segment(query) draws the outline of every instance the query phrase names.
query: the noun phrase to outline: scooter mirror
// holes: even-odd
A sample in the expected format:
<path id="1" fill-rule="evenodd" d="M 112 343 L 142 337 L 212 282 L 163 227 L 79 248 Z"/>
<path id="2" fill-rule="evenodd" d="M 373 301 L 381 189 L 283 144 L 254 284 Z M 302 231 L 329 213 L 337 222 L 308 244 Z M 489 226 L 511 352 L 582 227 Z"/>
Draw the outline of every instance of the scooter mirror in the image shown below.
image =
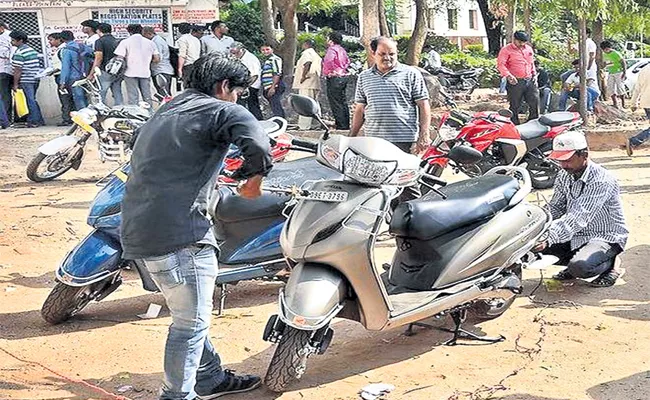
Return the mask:
<path id="1" fill-rule="evenodd" d="M 298 114 L 302 116 L 316 118 L 320 118 L 321 111 L 320 106 L 315 100 L 311 98 L 306 96 L 293 94 L 289 97 L 289 101 L 292 107 L 296 112 Z"/>
<path id="2" fill-rule="evenodd" d="M 481 152 L 470 146 L 464 145 L 460 145 L 452 148 L 448 154 L 448 158 L 458 164 L 472 165 L 475 164 L 483 158 L 483 156 Z"/>
<path id="3" fill-rule="evenodd" d="M 499 115 L 507 118 L 512 118 L 513 114 L 509 109 L 502 109 L 498 111 L 498 113 Z"/>

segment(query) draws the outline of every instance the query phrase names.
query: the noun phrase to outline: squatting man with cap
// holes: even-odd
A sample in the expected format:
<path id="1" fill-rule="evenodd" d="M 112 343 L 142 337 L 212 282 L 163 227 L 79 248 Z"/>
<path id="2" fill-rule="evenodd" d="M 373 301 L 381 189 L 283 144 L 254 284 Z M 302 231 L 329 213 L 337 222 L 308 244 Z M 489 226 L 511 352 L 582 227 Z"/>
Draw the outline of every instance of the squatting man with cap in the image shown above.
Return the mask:
<path id="1" fill-rule="evenodd" d="M 556 179 L 553 196 L 550 203 L 550 211 L 553 217 L 547 239 L 538 245 L 534 250 L 559 257 L 558 264 L 568 266 L 553 278 L 564 281 L 579 278 L 583 279 L 597 277 L 590 285 L 598 287 L 613 286 L 619 275 L 614 266 L 615 257 L 623 251 L 628 237 L 628 230 L 625 224 L 618 182 L 612 174 L 601 166 L 589 159 L 587 143 L 584 135 L 580 132 L 574 131 L 556 137 L 553 142 L 553 150 L 549 157 L 559 162 L 562 168 Z"/>

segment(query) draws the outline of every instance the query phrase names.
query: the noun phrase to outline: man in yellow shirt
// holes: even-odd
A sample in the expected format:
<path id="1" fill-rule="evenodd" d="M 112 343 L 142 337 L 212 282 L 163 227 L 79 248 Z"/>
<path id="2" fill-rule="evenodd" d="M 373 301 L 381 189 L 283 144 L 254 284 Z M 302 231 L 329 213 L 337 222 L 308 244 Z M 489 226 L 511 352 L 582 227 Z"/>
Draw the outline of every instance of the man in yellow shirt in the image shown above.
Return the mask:
<path id="1" fill-rule="evenodd" d="M 296 65 L 293 84 L 293 89 L 298 90 L 298 94 L 307 96 L 317 100 L 321 87 L 320 80 L 322 59 L 314 49 L 314 41 L 311 39 L 306 39 L 302 45 L 303 51 Z M 312 118 L 300 116 L 298 123 L 300 130 L 308 130 L 311 128 Z"/>
<path id="2" fill-rule="evenodd" d="M 647 117 L 650 121 L 650 64 L 649 64 L 642 68 L 638 76 L 636 84 L 634 87 L 631 101 L 632 103 L 631 109 L 635 112 L 637 108 L 644 108 Z M 638 147 L 643 143 L 650 138 L 650 128 L 647 128 L 627 140 L 625 145 L 628 156 L 633 156 L 633 149 Z"/>

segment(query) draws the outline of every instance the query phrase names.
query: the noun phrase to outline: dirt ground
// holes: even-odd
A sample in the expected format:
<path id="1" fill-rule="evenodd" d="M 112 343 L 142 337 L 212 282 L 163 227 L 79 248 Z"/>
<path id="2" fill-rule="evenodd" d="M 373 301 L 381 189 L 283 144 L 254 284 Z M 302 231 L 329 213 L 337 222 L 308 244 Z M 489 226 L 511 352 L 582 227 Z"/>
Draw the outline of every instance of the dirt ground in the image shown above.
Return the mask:
<path id="1" fill-rule="evenodd" d="M 229 399 L 359 399 L 359 390 L 368 383 L 382 382 L 396 385 L 386 399 L 434 399 L 581 400 L 650 400 L 650 300 L 647 274 L 650 255 L 649 234 L 650 152 L 642 151 L 630 159 L 621 151 L 593 153 L 593 157 L 617 175 L 621 184 L 627 221 L 632 233 L 621 263 L 626 272 L 615 287 L 597 290 L 579 282 L 552 293 L 542 285 L 532 298 L 527 297 L 539 283 L 539 271 L 525 271 L 524 293 L 503 317 L 469 329 L 492 335 L 502 334 L 508 339 L 498 344 L 448 347 L 441 344 L 450 335 L 441 331 L 419 329 L 414 337 L 403 336 L 404 328 L 381 333 L 365 331 L 359 324 L 338 320 L 334 322 L 334 340 L 327 354 L 310 359 L 306 375 L 281 397 L 263 389 Z M 95 149 L 87 154 L 81 169 L 47 184 L 35 184 L 26 180 L 24 170 L 40 143 L 57 135 L 57 128 L 34 130 L 9 130 L 0 132 L 0 368 L 0 399 L 141 399 L 156 399 L 162 372 L 163 347 L 170 319 L 165 307 L 158 319 L 144 320 L 138 318 L 151 303 L 164 304 L 162 296 L 144 291 L 135 272 L 126 272 L 124 285 L 102 302 L 91 304 L 71 322 L 49 327 L 40 317 L 40 307 L 54 284 L 54 271 L 63 256 L 91 230 L 85 222 L 90 202 L 99 189 L 93 184 L 112 169 L 112 165 L 99 163 Z M 263 375 L 275 348 L 260 338 L 268 316 L 275 312 L 279 283 L 248 282 L 232 287 L 224 317 L 213 319 L 210 335 L 228 369 Z M 391 248 L 380 248 L 384 256 Z"/>

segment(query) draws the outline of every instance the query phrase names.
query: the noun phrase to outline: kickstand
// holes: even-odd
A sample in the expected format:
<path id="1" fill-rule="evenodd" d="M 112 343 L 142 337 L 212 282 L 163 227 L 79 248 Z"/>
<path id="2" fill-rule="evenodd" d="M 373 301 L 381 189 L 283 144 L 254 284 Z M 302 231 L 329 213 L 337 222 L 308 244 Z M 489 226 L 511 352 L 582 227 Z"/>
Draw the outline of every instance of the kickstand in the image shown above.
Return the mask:
<path id="1" fill-rule="evenodd" d="M 455 334 L 451 339 L 443 343 L 448 346 L 454 346 L 458 344 L 458 339 L 472 340 L 490 343 L 497 343 L 505 340 L 506 338 L 502 335 L 495 337 L 479 336 L 462 328 L 463 321 L 465 322 L 468 310 L 464 309 L 459 311 L 455 311 L 451 313 L 452 318 L 455 324 L 454 329 L 438 328 L 441 330 Z"/>
<path id="2" fill-rule="evenodd" d="M 219 303 L 218 307 L 217 316 L 221 316 L 223 311 L 225 308 L 225 302 L 227 294 L 227 284 L 224 283 L 219 285 Z"/>

